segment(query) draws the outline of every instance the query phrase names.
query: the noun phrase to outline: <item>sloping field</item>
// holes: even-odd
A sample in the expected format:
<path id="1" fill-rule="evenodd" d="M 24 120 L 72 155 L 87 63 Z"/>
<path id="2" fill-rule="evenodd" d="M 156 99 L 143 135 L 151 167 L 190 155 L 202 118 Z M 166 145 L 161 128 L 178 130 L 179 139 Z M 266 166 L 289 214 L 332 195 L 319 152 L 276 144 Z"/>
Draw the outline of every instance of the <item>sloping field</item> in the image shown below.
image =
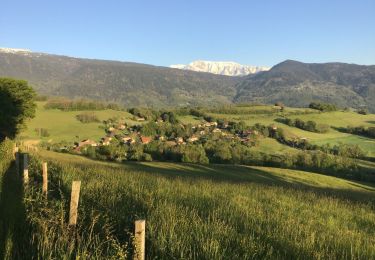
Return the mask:
<path id="1" fill-rule="evenodd" d="M 306 172 L 265 167 L 251 167 L 220 165 L 197 165 L 154 162 L 150 163 L 130 163 L 122 164 L 94 161 L 78 156 L 41 151 L 40 156 L 50 162 L 51 174 L 61 182 L 61 187 L 69 193 L 71 182 L 75 180 L 82 180 L 81 198 L 79 214 L 81 219 L 87 219 L 87 214 L 92 210 L 106 216 L 107 221 L 113 225 L 113 234 L 124 244 L 128 239 L 126 233 L 131 231 L 135 219 L 142 218 L 147 220 L 147 239 L 146 243 L 147 257 L 151 259 L 157 256 L 162 259 L 180 258 L 210 259 L 295 258 L 304 259 L 308 258 L 337 259 L 349 258 L 356 259 L 370 259 L 375 257 L 375 214 L 374 210 L 375 190 L 372 185 Z"/>

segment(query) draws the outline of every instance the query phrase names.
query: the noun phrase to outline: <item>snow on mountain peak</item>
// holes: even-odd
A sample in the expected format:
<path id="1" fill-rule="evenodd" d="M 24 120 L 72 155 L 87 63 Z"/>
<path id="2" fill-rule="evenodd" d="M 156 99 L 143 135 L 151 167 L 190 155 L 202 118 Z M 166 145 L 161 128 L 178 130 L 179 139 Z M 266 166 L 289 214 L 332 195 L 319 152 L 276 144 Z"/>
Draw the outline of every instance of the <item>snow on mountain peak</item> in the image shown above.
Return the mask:
<path id="1" fill-rule="evenodd" d="M 179 69 L 190 70 L 200 72 L 205 72 L 222 75 L 233 76 L 243 76 L 269 70 L 269 67 L 254 66 L 246 65 L 242 65 L 238 63 L 230 61 L 210 61 L 198 60 L 194 61 L 187 65 L 181 64 L 172 65 L 169 67 Z"/>
<path id="2" fill-rule="evenodd" d="M 10 48 L 6 48 L 0 47 L 0 52 L 11 53 L 28 53 L 32 52 L 31 50 L 27 49 L 22 49 Z"/>

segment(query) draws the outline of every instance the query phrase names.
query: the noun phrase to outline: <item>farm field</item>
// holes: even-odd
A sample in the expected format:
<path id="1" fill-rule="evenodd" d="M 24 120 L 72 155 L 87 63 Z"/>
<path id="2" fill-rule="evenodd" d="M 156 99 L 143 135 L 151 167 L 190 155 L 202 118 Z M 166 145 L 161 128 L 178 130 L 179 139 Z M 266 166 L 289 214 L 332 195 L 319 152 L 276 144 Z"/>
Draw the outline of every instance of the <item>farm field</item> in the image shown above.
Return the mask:
<path id="1" fill-rule="evenodd" d="M 179 258 L 219 259 L 288 258 L 369 259 L 375 257 L 373 220 L 375 216 L 373 205 L 375 198 L 375 188 L 372 184 L 355 182 L 307 172 L 266 167 L 254 167 L 219 165 L 203 165 L 154 162 L 150 163 L 138 163 L 130 162 L 123 164 L 95 161 L 79 156 L 44 151 L 40 151 L 38 161 L 48 160 L 55 181 L 60 180 L 62 190 L 68 193 L 73 180 L 82 180 L 79 219 L 87 221 L 89 214 L 100 214 L 106 221 L 104 226 L 112 224 L 113 230 L 111 235 L 116 237 L 119 243 L 125 245 L 129 239 L 125 233 L 132 231 L 134 220 L 139 218 L 147 220 L 146 249 L 147 258 L 153 258 L 157 256 L 162 259 Z M 59 251 L 59 246 L 69 246 L 69 240 L 57 246 L 52 244 L 57 235 L 46 232 L 41 234 L 42 248 L 52 256 Z M 57 216 L 53 216 L 51 211 L 49 227 L 41 225 L 40 230 L 59 230 L 50 223 L 60 223 Z M 85 245 L 80 249 L 89 256 L 110 254 L 102 251 L 84 252 Z M 30 171 L 37 180 L 39 166 L 34 164 Z M 132 247 L 128 245 L 121 249 L 129 253 Z M 73 250 L 71 254 L 78 256 L 81 254 Z M 61 207 L 67 207 L 67 203 L 62 203 Z"/>

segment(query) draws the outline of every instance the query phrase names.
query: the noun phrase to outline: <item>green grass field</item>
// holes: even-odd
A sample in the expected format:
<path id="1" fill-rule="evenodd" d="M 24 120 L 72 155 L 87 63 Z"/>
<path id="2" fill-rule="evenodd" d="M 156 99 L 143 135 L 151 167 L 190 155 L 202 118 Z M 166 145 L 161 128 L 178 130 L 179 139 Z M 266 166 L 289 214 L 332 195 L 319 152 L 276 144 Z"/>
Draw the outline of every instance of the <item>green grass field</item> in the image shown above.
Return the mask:
<path id="1" fill-rule="evenodd" d="M 100 127 L 102 123 L 93 123 L 83 124 L 74 117 L 83 111 L 72 111 L 66 112 L 58 110 L 48 110 L 44 109 L 44 102 L 38 102 L 38 107 L 36 117 L 29 122 L 28 127 L 21 135 L 21 138 L 27 140 L 40 140 L 55 142 L 63 141 L 63 140 L 71 142 L 88 138 L 97 140 L 103 136 L 104 132 Z M 242 120 L 251 125 L 258 123 L 267 125 L 274 124 L 284 129 L 288 137 L 306 137 L 311 143 L 322 145 L 327 143 L 336 144 L 340 142 L 351 144 L 358 144 L 365 151 L 369 157 L 375 157 L 375 140 L 370 138 L 344 133 L 338 131 L 332 128 L 328 132 L 323 134 L 310 132 L 286 125 L 275 121 L 276 118 L 280 117 L 280 113 L 268 114 L 254 114 L 254 111 L 275 111 L 274 106 L 262 106 L 238 107 L 244 114 L 221 114 L 209 113 L 217 118 L 223 118 L 236 121 Z M 368 126 L 375 126 L 375 114 L 362 115 L 352 112 L 343 112 L 339 111 L 333 112 L 320 113 L 310 109 L 302 108 L 286 108 L 285 113 L 292 118 L 299 118 L 306 121 L 313 120 L 319 123 L 327 124 L 333 127 L 347 127 L 348 125 L 357 126 L 361 125 Z M 261 151 L 271 153 L 280 153 L 295 150 L 267 138 L 260 141 L 259 147 L 255 148 Z M 130 119 L 133 117 L 129 112 L 109 110 L 91 111 L 97 115 L 100 120 L 104 120 L 114 117 L 122 118 L 130 125 L 139 123 Z M 180 116 L 179 119 L 184 123 L 199 124 L 202 120 L 191 115 L 187 116 Z M 50 134 L 50 137 L 39 138 L 35 129 L 37 128 L 46 128 Z M 299 115 L 293 115 L 296 113 L 303 113 Z"/>
<path id="2" fill-rule="evenodd" d="M 370 138 L 344 133 L 343 133 L 331 128 L 328 133 L 314 133 L 286 125 L 275 121 L 281 115 L 276 113 L 272 115 L 262 114 L 257 115 L 244 113 L 243 115 L 231 114 L 233 115 L 223 114 L 215 114 L 211 113 L 211 115 L 217 118 L 221 118 L 232 119 L 238 121 L 242 120 L 248 124 L 260 123 L 266 125 L 273 124 L 284 129 L 285 129 L 286 135 L 290 137 L 303 137 L 308 139 L 312 143 L 322 145 L 327 143 L 336 144 L 340 142 L 350 144 L 358 144 L 363 150 L 367 152 L 369 157 L 375 157 L 375 140 Z M 305 121 L 312 120 L 318 123 L 327 124 L 332 127 L 361 126 L 359 125 L 368 126 L 375 126 L 375 114 L 362 115 L 352 112 L 347 112 L 335 111 L 337 112 L 313 113 L 287 116 L 291 118 L 299 118 Z M 295 109 L 293 108 L 291 112 L 295 112 Z"/>
<path id="3" fill-rule="evenodd" d="M 66 141 L 72 142 L 77 140 L 76 135 L 80 141 L 81 140 L 89 138 L 95 140 L 99 139 L 103 136 L 104 130 L 98 127 L 104 125 L 100 122 L 96 123 L 88 123 L 86 124 L 82 123 L 76 119 L 76 115 L 82 113 L 83 111 L 62 111 L 55 109 L 44 109 L 45 102 L 37 102 L 37 110 L 36 117 L 29 122 L 26 130 L 21 134 L 21 138 L 27 140 L 31 139 L 36 141 L 40 139 L 53 142 Z M 100 120 L 105 120 L 114 117 L 124 118 L 127 123 L 133 124 L 137 122 L 130 119 L 133 117 L 129 112 L 110 110 L 101 110 L 97 111 L 84 111 L 85 112 L 92 112 L 96 114 Z M 50 135 L 49 137 L 40 138 L 35 130 L 37 128 L 43 128 L 47 129 Z"/>
<path id="4" fill-rule="evenodd" d="M 51 175 L 60 182 L 62 189 L 69 193 L 71 182 L 75 180 L 82 180 L 79 220 L 84 223 L 90 215 L 100 214 L 105 217 L 102 226 L 112 225 L 111 236 L 115 237 L 117 242 L 126 246 L 120 249 L 103 250 L 103 246 L 91 251 L 87 241 L 83 236 L 80 249 L 71 238 L 58 239 L 61 222 L 61 214 L 48 213 L 49 222 L 37 222 L 40 239 L 39 249 L 53 257 L 61 253 L 61 247 L 71 248 L 69 252 L 64 253 L 59 257 L 112 257 L 124 253 L 129 255 L 131 251 L 127 234 L 132 232 L 134 220 L 139 218 L 147 220 L 146 241 L 147 258 L 172 259 L 305 259 L 371 259 L 375 257 L 375 215 L 374 211 L 375 189 L 372 185 L 306 172 L 265 167 L 253 167 L 218 165 L 203 166 L 199 165 L 156 162 L 148 163 L 131 163 L 121 164 L 95 161 L 82 157 L 72 155 L 41 151 L 40 155 L 43 160 L 49 161 Z M 32 174 L 39 176 L 38 165 L 33 167 Z M 92 236 L 99 235 L 102 230 L 94 229 Z M 64 202 L 58 207 L 67 208 L 68 203 Z M 38 212 L 38 206 L 33 209 Z"/>
<path id="5" fill-rule="evenodd" d="M 91 160 L 81 156 L 44 151 L 40 149 L 30 164 L 30 186 L 24 190 L 12 176 L 14 169 L 5 163 L 1 168 L 1 178 L 0 201 L 3 213 L 0 219 L 4 231 L 0 239 L 0 256 L 22 258 L 26 255 L 14 255 L 23 246 L 32 258 L 95 259 L 131 259 L 134 249 L 132 237 L 135 219 L 146 219 L 146 259 L 371 259 L 375 258 L 375 188 L 373 184 L 357 182 L 309 172 L 276 168 L 209 164 L 205 165 L 161 162 L 138 162 L 115 163 Z M 40 141 L 34 129 L 42 127 L 48 130 L 50 136 L 41 140 L 55 142 L 63 140 L 72 142 L 82 138 L 99 139 L 104 133 L 100 123 L 83 124 L 74 117 L 82 111 L 65 112 L 57 110 L 44 110 L 43 103 L 39 102 L 36 116 L 22 134 L 22 139 L 28 141 Z M 311 142 L 319 144 L 344 142 L 359 145 L 371 156 L 375 156 L 375 145 L 373 139 L 342 133 L 332 128 L 328 133 L 322 134 L 308 132 L 276 122 L 279 113 L 270 114 L 264 113 L 252 114 L 255 108 L 259 111 L 274 110 L 272 106 L 258 106 L 250 108 L 241 107 L 242 114 L 211 114 L 217 117 L 232 120 L 243 120 L 248 124 L 275 124 L 285 129 L 287 136 L 307 137 Z M 290 117 L 316 121 L 335 127 L 351 125 L 374 125 L 375 115 L 359 115 L 352 112 L 318 113 L 310 110 L 300 115 L 292 115 L 306 110 L 287 108 Z M 73 180 L 82 180 L 78 225 L 74 230 L 67 227 L 71 184 Z M 258 147 L 251 148 L 266 153 L 291 153 L 299 151 L 269 138 L 261 138 Z M 42 161 L 49 161 L 50 191 L 47 201 L 41 196 L 40 173 Z M 137 124 L 127 112 L 105 110 L 93 112 L 102 120 L 117 116 L 123 118 L 130 124 Z M 182 123 L 198 124 L 201 119 L 191 116 L 180 116 Z M 361 161 L 360 163 L 369 168 L 375 168 L 375 162 Z M 17 228 L 16 220 L 22 223 L 23 229 Z"/>

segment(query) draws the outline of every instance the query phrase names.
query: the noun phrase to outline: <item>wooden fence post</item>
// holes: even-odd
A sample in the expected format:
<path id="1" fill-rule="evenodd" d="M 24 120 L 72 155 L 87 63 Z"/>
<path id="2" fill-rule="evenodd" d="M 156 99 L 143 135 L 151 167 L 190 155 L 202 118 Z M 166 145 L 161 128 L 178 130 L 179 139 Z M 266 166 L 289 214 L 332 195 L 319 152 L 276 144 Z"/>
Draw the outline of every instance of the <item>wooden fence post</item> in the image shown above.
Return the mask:
<path id="1" fill-rule="evenodd" d="M 135 241 L 135 253 L 133 259 L 136 260 L 144 260 L 145 258 L 145 233 L 146 221 L 144 220 L 138 220 L 136 221 L 135 222 L 135 233 L 134 237 Z"/>
<path id="2" fill-rule="evenodd" d="M 14 144 L 13 151 L 13 158 L 16 159 L 16 154 L 18 153 L 19 149 L 16 145 L 17 144 Z"/>
<path id="3" fill-rule="evenodd" d="M 47 198 L 48 192 L 48 173 L 47 162 L 43 162 L 42 165 L 42 172 L 43 182 L 42 191 L 45 195 Z"/>
<path id="4" fill-rule="evenodd" d="M 70 207 L 69 221 L 69 225 L 74 226 L 77 224 L 78 210 L 78 206 L 80 191 L 81 181 L 73 181 L 72 186 L 71 196 Z"/>
<path id="5" fill-rule="evenodd" d="M 24 154 L 23 169 L 23 176 L 24 184 L 27 184 L 29 181 L 28 164 L 28 154 L 26 153 Z"/>

